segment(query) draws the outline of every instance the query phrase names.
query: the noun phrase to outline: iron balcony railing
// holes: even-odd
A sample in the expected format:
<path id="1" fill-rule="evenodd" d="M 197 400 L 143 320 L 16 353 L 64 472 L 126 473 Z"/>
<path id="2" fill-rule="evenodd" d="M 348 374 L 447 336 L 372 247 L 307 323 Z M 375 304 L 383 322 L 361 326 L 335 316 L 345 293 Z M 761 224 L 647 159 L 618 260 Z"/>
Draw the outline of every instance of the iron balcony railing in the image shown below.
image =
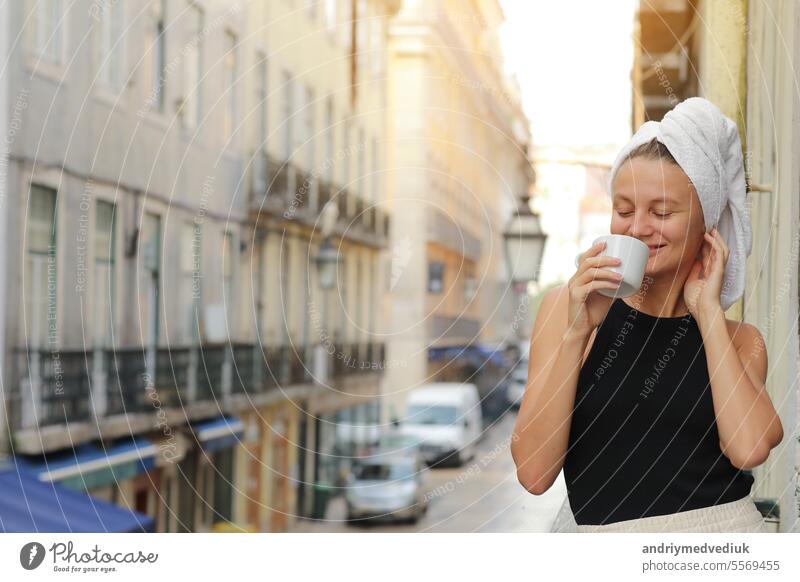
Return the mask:
<path id="1" fill-rule="evenodd" d="M 10 423 L 15 430 L 78 422 L 91 422 L 101 417 L 152 411 L 156 400 L 161 407 L 182 408 L 195 402 L 225 400 L 228 396 L 261 394 L 280 387 L 313 382 L 314 346 L 299 344 L 271 346 L 243 343 L 169 347 L 82 350 L 18 350 L 16 359 L 17 379 L 12 390 L 6 392 Z M 344 346 L 347 353 L 360 354 L 362 358 L 378 354 L 380 350 L 366 345 Z M 353 364 L 340 370 L 341 374 L 357 373 L 362 370 Z"/>

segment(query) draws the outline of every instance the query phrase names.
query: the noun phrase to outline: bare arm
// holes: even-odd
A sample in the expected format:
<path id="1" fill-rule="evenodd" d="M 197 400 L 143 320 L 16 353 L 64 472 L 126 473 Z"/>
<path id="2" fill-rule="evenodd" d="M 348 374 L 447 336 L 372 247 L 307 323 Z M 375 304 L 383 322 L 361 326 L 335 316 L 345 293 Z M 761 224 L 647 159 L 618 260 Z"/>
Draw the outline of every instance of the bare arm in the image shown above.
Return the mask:
<path id="1" fill-rule="evenodd" d="M 590 337 L 580 333 L 573 333 L 566 329 L 566 303 L 568 290 L 562 288 L 547 294 L 543 299 L 533 330 L 530 349 L 528 382 L 513 431 L 511 450 L 520 483 L 530 492 L 538 495 L 543 493 L 551 487 L 562 467 L 566 455 L 577 384 L 583 355 Z M 558 290 L 564 292 L 559 298 Z"/>
<path id="2" fill-rule="evenodd" d="M 720 308 L 708 313 L 703 312 L 697 320 L 704 343 L 721 450 L 737 468 L 747 469 L 760 465 L 765 461 L 771 449 L 779 444 L 784 436 L 781 422 L 766 391 L 765 384 L 767 373 L 767 354 L 763 339 L 755 327 L 744 324 L 736 335 L 743 334 L 739 342 L 742 346 L 737 348 L 732 339 L 726 325 L 724 313 Z"/>

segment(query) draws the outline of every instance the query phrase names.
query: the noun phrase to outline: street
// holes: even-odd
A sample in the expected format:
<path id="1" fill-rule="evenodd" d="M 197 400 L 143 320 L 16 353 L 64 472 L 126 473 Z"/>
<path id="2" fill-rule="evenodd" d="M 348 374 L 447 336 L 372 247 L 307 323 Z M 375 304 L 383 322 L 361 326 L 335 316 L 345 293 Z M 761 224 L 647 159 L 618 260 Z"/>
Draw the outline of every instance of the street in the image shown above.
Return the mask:
<path id="1" fill-rule="evenodd" d="M 518 483 L 509 445 L 515 418 L 515 413 L 508 413 L 486 431 L 474 458 L 460 467 L 436 468 L 429 471 L 428 487 L 430 504 L 426 515 L 415 524 L 383 522 L 377 523 L 346 523 L 344 519 L 346 509 L 344 495 L 330 501 L 325 521 L 299 520 L 290 531 L 301 532 L 549 532 L 567 495 L 562 473 L 551 489 L 541 496 L 534 496 L 523 489 Z"/>

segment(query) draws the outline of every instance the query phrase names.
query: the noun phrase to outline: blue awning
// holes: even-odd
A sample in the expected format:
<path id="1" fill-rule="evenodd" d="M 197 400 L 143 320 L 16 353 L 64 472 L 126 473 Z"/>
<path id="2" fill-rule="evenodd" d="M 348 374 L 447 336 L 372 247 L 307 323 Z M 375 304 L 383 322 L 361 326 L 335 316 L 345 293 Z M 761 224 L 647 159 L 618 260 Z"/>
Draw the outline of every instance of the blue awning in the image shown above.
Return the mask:
<path id="1" fill-rule="evenodd" d="M 35 532 L 42 533 L 112 533 L 153 532 L 154 520 L 149 516 L 125 509 L 83 493 L 71 490 L 55 483 L 40 481 L 36 474 L 12 462 L 7 461 L 0 464 L 0 531 L 7 533 Z"/>
<path id="2" fill-rule="evenodd" d="M 36 457 L 17 457 L 17 463 L 37 475 L 39 480 L 58 482 L 62 485 L 79 491 L 96 488 L 130 478 L 155 467 L 155 459 L 158 449 L 152 442 L 145 438 L 138 437 L 124 439 L 102 446 L 91 444 L 84 444 L 64 452 Z"/>
<path id="3" fill-rule="evenodd" d="M 234 417 L 226 416 L 193 424 L 192 427 L 198 441 L 204 451 L 211 452 L 225 448 L 233 447 L 241 442 L 244 431 L 244 425 L 240 420 Z"/>
<path id="4" fill-rule="evenodd" d="M 503 353 L 499 351 L 480 344 L 474 344 L 466 346 L 438 347 L 429 348 L 428 353 L 429 360 L 434 361 L 445 359 L 451 361 L 462 361 L 470 364 L 476 367 L 480 367 L 490 364 L 497 366 L 506 366 L 505 358 Z"/>

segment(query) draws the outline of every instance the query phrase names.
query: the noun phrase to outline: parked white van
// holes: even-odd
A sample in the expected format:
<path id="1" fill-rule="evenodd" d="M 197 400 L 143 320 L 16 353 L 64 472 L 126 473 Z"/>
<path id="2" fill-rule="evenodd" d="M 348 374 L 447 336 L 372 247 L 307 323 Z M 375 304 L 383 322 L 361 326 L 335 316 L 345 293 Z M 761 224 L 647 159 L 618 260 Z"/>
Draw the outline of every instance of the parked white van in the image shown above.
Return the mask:
<path id="1" fill-rule="evenodd" d="M 474 384 L 462 383 L 431 383 L 417 388 L 410 393 L 407 403 L 407 411 L 401 426 L 403 432 L 417 437 L 422 443 L 420 449 L 423 457 L 428 464 L 444 462 L 460 465 L 474 457 L 477 445 L 482 429 L 482 416 L 478 389 Z"/>

